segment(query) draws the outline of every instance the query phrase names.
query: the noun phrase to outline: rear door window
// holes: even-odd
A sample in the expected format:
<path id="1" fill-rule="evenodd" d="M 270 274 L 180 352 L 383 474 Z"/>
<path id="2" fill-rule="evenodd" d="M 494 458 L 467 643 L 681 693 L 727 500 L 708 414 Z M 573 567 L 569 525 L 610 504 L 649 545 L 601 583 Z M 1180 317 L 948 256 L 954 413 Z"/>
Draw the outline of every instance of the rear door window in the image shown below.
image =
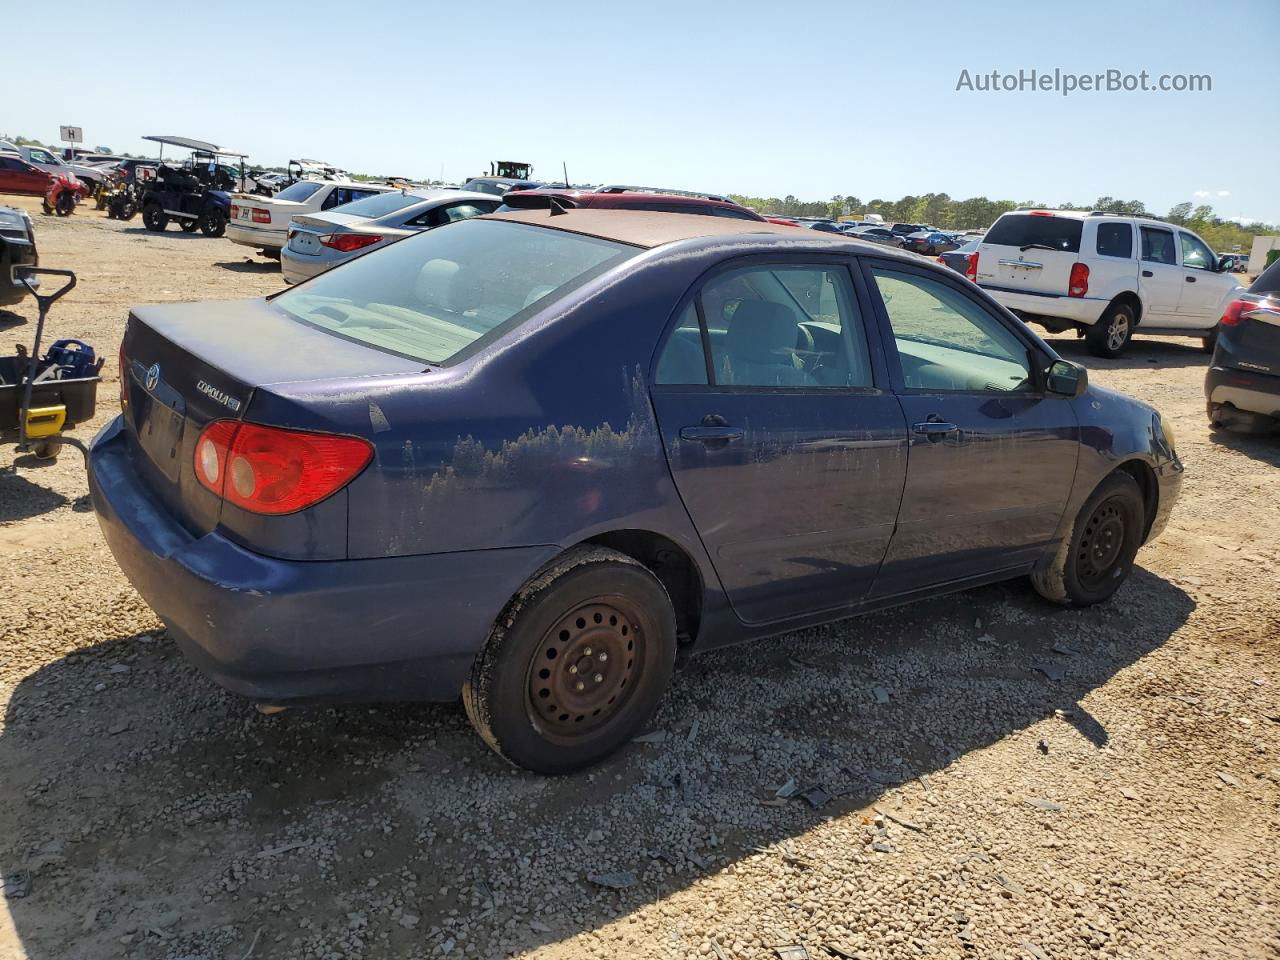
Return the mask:
<path id="1" fill-rule="evenodd" d="M 1126 258 L 1132 257 L 1133 238 L 1131 224 L 1122 222 L 1100 222 L 1098 225 L 1095 250 L 1097 254 L 1103 256 Z"/>
<path id="2" fill-rule="evenodd" d="M 1174 244 L 1173 231 L 1145 226 L 1140 229 L 1142 245 L 1142 260 L 1149 262 L 1176 265 L 1177 259 Z"/>
<path id="3" fill-rule="evenodd" d="M 985 243 L 1020 248 L 1034 247 L 1074 253 L 1079 253 L 1083 221 L 1074 218 L 1028 214 L 1006 214 L 996 221 L 984 238 Z"/>

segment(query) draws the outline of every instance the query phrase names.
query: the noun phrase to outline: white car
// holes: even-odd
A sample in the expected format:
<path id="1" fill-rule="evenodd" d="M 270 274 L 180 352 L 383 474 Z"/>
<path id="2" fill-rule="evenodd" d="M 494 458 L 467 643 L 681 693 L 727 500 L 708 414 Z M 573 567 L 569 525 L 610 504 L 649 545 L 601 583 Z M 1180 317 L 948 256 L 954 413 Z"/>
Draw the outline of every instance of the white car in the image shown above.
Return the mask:
<path id="1" fill-rule="evenodd" d="M 359 199 L 398 189 L 394 186 L 350 181 L 299 180 L 272 197 L 236 192 L 230 194 L 231 208 L 226 237 L 234 242 L 260 250 L 269 256 L 277 256 L 286 243 L 291 217 L 325 211 Z"/>
<path id="2" fill-rule="evenodd" d="M 1021 210 L 1003 214 L 984 236 L 968 274 L 994 298 L 1023 319 L 1059 333 L 1074 328 L 1082 333 L 1092 354 L 1104 357 L 1119 357 L 1136 333 L 1200 337 L 1211 351 L 1219 318 L 1242 288 L 1204 241 L 1187 229 L 1151 218 L 1081 211 Z"/>

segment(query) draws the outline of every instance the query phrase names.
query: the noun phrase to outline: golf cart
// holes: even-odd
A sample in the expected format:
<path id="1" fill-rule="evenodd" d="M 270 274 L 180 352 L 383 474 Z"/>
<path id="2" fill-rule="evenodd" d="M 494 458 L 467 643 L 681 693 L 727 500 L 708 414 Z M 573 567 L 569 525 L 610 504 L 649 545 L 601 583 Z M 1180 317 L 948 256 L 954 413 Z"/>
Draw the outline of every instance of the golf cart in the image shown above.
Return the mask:
<path id="1" fill-rule="evenodd" d="M 247 188 L 245 162 L 247 155 L 207 142 L 176 136 L 145 136 L 141 138 L 161 144 L 155 179 L 143 191 L 140 202 L 144 224 L 148 230 L 163 231 L 171 220 L 175 220 L 184 232 L 191 233 L 198 229 L 207 237 L 223 236 L 230 211 L 229 191 L 238 187 L 243 193 Z M 189 149 L 192 156 L 179 166 L 165 164 L 162 149 L 166 145 Z"/>

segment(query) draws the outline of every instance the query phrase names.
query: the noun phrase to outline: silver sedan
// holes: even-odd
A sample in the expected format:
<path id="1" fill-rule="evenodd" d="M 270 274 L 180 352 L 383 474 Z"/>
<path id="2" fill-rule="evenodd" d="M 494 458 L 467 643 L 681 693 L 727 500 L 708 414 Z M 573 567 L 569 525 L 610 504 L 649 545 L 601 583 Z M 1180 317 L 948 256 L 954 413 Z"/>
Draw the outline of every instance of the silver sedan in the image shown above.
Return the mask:
<path id="1" fill-rule="evenodd" d="M 294 216 L 290 223 L 287 242 L 281 253 L 282 274 L 288 284 L 298 283 L 358 256 L 433 227 L 491 212 L 501 204 L 501 198 L 477 192 L 439 189 L 421 189 L 381 193 L 315 214 Z"/>

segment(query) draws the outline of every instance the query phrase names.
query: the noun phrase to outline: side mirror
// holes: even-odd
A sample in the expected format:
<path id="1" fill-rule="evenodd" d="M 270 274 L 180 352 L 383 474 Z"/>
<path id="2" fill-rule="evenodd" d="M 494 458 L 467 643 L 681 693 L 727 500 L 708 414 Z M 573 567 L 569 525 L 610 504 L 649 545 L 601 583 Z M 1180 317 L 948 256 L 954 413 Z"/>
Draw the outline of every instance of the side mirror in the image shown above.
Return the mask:
<path id="1" fill-rule="evenodd" d="M 1078 397 L 1088 390 L 1088 374 L 1086 368 L 1079 364 L 1070 361 L 1058 360 L 1051 364 L 1046 373 L 1046 390 L 1051 393 L 1073 397 Z"/>

